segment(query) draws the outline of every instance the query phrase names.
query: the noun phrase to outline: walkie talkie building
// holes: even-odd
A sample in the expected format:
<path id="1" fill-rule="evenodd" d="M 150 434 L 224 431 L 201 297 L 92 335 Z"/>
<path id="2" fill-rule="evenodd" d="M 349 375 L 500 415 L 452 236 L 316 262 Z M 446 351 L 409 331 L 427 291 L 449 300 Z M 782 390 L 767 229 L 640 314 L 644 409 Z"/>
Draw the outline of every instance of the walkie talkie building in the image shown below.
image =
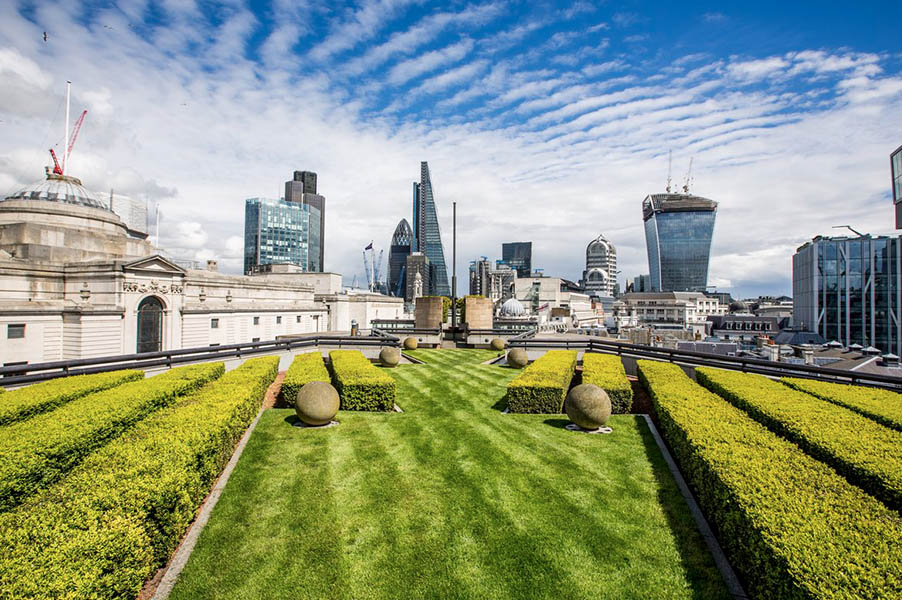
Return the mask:
<path id="1" fill-rule="evenodd" d="M 685 291 L 704 292 L 707 286 L 709 259 L 717 206 L 715 201 L 688 194 L 654 194 L 646 197 L 643 203 L 643 210 L 650 276 L 651 291 L 669 292 L 674 291 Z"/>

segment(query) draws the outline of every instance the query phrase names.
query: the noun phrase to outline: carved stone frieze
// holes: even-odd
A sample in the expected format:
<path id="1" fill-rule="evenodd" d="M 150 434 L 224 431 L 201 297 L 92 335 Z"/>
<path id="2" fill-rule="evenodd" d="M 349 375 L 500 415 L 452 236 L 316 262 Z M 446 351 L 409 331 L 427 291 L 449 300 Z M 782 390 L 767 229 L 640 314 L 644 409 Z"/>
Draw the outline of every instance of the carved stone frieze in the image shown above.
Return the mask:
<path id="1" fill-rule="evenodd" d="M 123 283 L 123 291 L 128 292 L 147 293 L 147 292 L 163 294 L 182 294 L 184 290 L 183 286 L 173 284 L 171 285 L 161 285 L 154 279 L 149 282 L 145 282 L 127 281 Z"/>

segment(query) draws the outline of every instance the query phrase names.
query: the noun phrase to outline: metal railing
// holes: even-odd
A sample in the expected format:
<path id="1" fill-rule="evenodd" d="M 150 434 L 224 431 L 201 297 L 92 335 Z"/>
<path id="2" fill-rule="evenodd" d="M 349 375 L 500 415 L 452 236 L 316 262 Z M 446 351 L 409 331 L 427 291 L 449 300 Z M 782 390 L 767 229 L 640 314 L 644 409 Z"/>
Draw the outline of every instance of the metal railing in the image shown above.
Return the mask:
<path id="1" fill-rule="evenodd" d="M 124 369 L 146 369 L 163 366 L 170 367 L 181 363 L 219 360 L 259 354 L 289 351 L 299 348 L 322 347 L 354 347 L 367 346 L 382 347 L 389 346 L 400 347 L 400 340 L 394 336 L 374 332 L 372 336 L 315 336 L 216 346 L 208 346 L 147 353 L 111 356 L 0 367 L 0 386 L 4 386 L 41 381 L 69 375 L 88 374 Z"/>
<path id="2" fill-rule="evenodd" d="M 802 365 L 745 357 L 737 357 L 686 350 L 672 349 L 628 343 L 621 343 L 597 339 L 569 340 L 530 338 L 513 338 L 508 340 L 508 346 L 513 347 L 540 349 L 550 348 L 561 349 L 573 349 L 613 354 L 635 358 L 643 358 L 677 363 L 689 366 L 707 366 L 777 377 L 796 377 L 876 387 L 902 392 L 902 378 L 879 374 L 867 373 L 809 365 Z"/>

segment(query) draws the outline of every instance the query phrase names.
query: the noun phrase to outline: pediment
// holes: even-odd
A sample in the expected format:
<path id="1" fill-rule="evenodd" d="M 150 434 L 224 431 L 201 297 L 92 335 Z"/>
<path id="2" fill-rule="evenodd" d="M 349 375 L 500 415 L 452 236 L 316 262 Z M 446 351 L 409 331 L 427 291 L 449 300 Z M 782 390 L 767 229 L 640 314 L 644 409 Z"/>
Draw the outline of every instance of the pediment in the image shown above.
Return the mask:
<path id="1" fill-rule="evenodd" d="M 184 269 L 161 255 L 156 254 L 123 264 L 123 271 L 127 271 L 160 274 L 183 275 L 187 272 Z"/>

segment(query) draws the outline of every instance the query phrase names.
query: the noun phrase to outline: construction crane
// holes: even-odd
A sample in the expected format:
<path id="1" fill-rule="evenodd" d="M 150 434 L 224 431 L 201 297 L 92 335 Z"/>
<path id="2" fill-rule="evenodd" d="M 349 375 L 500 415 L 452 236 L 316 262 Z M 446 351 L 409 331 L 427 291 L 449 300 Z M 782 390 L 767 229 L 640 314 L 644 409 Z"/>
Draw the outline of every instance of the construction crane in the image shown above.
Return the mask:
<path id="1" fill-rule="evenodd" d="M 59 175 L 65 175 L 68 158 L 71 154 L 84 120 L 88 110 L 84 110 L 74 125 L 72 133 L 68 141 L 61 166 L 57 156 L 52 147 L 49 151 L 52 157 L 54 164 L 53 173 Z"/>
<path id="2" fill-rule="evenodd" d="M 682 189 L 684 194 L 688 194 L 689 192 L 691 180 L 691 173 L 693 161 L 693 157 L 691 157 L 689 165 L 685 179 L 684 184 Z"/>
<path id="3" fill-rule="evenodd" d="M 382 276 L 382 271 L 383 261 L 384 249 L 380 250 L 378 258 L 375 263 L 374 270 L 374 283 L 377 288 L 383 283 Z"/>

